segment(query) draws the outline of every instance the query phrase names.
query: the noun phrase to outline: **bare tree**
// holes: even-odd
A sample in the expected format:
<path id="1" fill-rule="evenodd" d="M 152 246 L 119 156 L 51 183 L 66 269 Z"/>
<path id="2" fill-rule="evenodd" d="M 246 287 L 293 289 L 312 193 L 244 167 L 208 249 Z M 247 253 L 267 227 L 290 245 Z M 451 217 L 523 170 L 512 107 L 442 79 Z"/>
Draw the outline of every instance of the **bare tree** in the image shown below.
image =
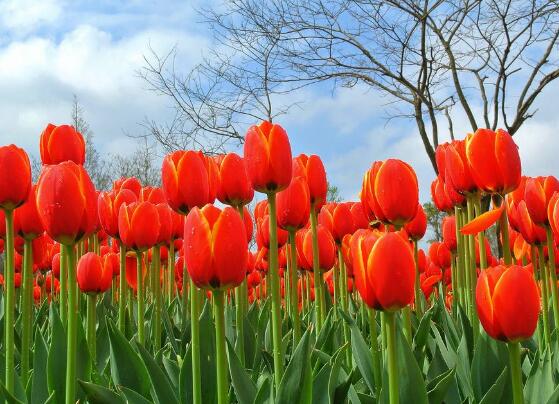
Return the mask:
<path id="1" fill-rule="evenodd" d="M 84 116 L 84 110 L 75 94 L 72 102 L 71 123 L 78 132 L 84 137 L 86 145 L 86 160 L 84 166 L 89 174 L 97 190 L 106 190 L 110 188 L 112 184 L 110 160 L 103 158 L 95 146 L 94 141 L 94 134 Z"/>
<path id="2" fill-rule="evenodd" d="M 559 3 L 555 0 L 273 0 L 263 2 L 252 0 L 231 0 L 211 10 L 201 10 L 205 21 L 215 34 L 217 46 L 206 60 L 181 82 L 172 63 L 152 64 L 148 58 L 144 78 L 160 93 L 171 96 L 180 113 L 181 128 L 185 126 L 205 137 L 230 135 L 239 140 L 238 120 L 231 118 L 240 114 L 253 120 L 262 115 L 254 113 L 257 102 L 229 104 L 231 94 L 246 101 L 240 94 L 248 95 L 251 100 L 266 100 L 265 94 L 288 95 L 302 87 L 322 82 L 331 82 L 334 88 L 364 85 L 379 91 L 386 100 L 386 114 L 389 119 L 401 117 L 413 120 L 435 171 L 434 151 L 442 134 L 448 133 L 453 139 L 456 120 L 463 117 L 471 129 L 504 127 L 513 135 L 535 114 L 534 103 L 548 85 L 558 77 Z M 237 54 L 247 55 L 255 44 L 273 44 L 266 53 L 250 53 L 249 60 L 260 64 L 258 70 Z M 233 92 L 216 91 L 221 85 L 240 82 Z M 213 121 L 207 118 L 232 117 Z M 224 65 L 224 55 L 232 55 Z M 247 91 L 256 88 L 262 91 Z"/>
<path id="3" fill-rule="evenodd" d="M 113 162 L 111 172 L 112 178 L 129 177 L 136 177 L 145 186 L 161 186 L 161 177 L 160 164 L 158 164 L 158 155 L 156 151 L 155 145 L 149 143 L 146 137 L 138 141 L 137 149 L 132 154 L 127 156 L 119 155 L 112 155 L 111 157 Z"/>

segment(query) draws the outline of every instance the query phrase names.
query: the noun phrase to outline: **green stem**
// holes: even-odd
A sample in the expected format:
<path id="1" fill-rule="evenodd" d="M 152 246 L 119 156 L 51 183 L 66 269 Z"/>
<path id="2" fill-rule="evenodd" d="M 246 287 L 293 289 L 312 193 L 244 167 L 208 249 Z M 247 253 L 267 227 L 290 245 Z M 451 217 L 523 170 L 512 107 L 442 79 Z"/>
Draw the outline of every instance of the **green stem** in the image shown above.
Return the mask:
<path id="1" fill-rule="evenodd" d="M 485 231 L 478 232 L 478 240 L 480 259 L 480 269 L 487 269 L 487 261 L 485 241 Z M 482 215 L 481 208 L 481 195 L 479 195 L 474 199 L 476 216 Z"/>
<path id="2" fill-rule="evenodd" d="M 228 372 L 226 354 L 225 326 L 224 313 L 224 292 L 220 290 L 213 291 L 214 315 L 215 325 L 217 372 L 217 380 L 218 402 L 220 404 L 224 404 L 228 403 L 228 393 L 229 389 L 228 382 Z"/>
<path id="3" fill-rule="evenodd" d="M 200 346 L 199 323 L 199 306 L 198 289 L 190 278 L 190 293 L 191 329 L 192 364 L 192 380 L 193 402 L 195 404 L 202 404 L 201 395 L 201 381 L 200 358 Z M 186 293 L 186 286 L 184 281 L 183 284 L 183 304 L 184 302 L 184 297 Z M 186 269 L 184 272 L 183 279 L 186 279 Z M 184 304 L 184 309 L 186 312 L 186 304 Z"/>
<path id="4" fill-rule="evenodd" d="M 315 301 L 317 324 L 317 334 L 322 327 L 325 317 L 325 313 L 323 297 L 323 281 L 320 270 L 318 237 L 317 232 L 317 213 L 313 205 L 311 208 L 310 216 L 311 226 L 312 246 L 313 258 L 313 267 L 315 294 Z"/>
<path id="5" fill-rule="evenodd" d="M 343 258 L 342 250 L 340 245 L 338 248 L 338 259 L 340 267 L 341 288 L 342 308 L 345 313 L 349 315 L 348 309 L 347 272 Z M 343 320 L 343 324 L 344 342 L 349 345 L 346 351 L 346 362 L 348 369 L 352 369 L 352 356 L 351 341 L 349 325 Z"/>
<path id="6" fill-rule="evenodd" d="M 76 254 L 74 245 L 68 245 L 64 247 L 66 251 L 68 263 L 67 270 L 68 268 L 68 302 L 67 325 L 67 349 L 66 372 L 66 404 L 71 404 L 75 403 L 76 371 L 77 332 L 77 318 L 78 314 L 77 293 L 76 270 Z"/>
<path id="7" fill-rule="evenodd" d="M 463 237 L 460 231 L 462 224 L 462 211 L 460 207 L 456 206 L 455 209 L 456 231 L 457 249 L 457 268 L 456 266 L 457 274 L 456 272 L 457 290 L 453 291 L 455 298 L 465 311 L 465 313 L 467 309 L 465 297 L 465 282 L 464 273 L 465 251 L 464 246 Z"/>
<path id="8" fill-rule="evenodd" d="M 539 271 L 541 278 L 542 300 L 542 311 L 544 327 L 544 333 L 545 343 L 546 347 L 551 347 L 550 343 L 551 337 L 550 338 L 549 314 L 549 283 L 548 272 L 547 272 L 543 254 L 543 246 L 539 244 L 538 249 L 538 261 Z M 536 257 L 533 254 L 532 257 Z"/>
<path id="9" fill-rule="evenodd" d="M 506 345 L 508 345 L 511 374 L 513 390 L 513 400 L 514 404 L 524 404 L 523 390 L 523 386 L 521 368 L 520 345 L 518 342 L 510 342 Z"/>
<path id="10" fill-rule="evenodd" d="M 236 344 L 236 353 L 243 367 L 245 363 L 244 344 L 244 333 L 242 295 L 242 284 L 235 288 L 235 320 L 237 333 Z M 246 282 L 246 278 L 245 280 L 242 282 Z"/>
<path id="11" fill-rule="evenodd" d="M 22 341 L 21 364 L 21 373 L 24 387 L 27 385 L 29 374 L 29 367 L 30 349 L 32 341 L 32 335 L 31 333 L 33 318 L 33 260 L 32 241 L 26 239 L 24 243 L 24 257 L 23 280 L 23 295 L 22 320 Z"/>
<path id="12" fill-rule="evenodd" d="M 119 330 L 124 336 L 125 330 L 126 292 L 126 248 L 122 242 L 119 243 L 120 257 L 119 292 Z"/>
<path id="13" fill-rule="evenodd" d="M 396 344 L 396 335 L 395 312 L 384 312 L 385 322 L 386 320 L 387 346 L 387 353 L 389 393 L 389 404 L 398 404 L 399 402 L 397 365 Z"/>
<path id="14" fill-rule="evenodd" d="M 403 328 L 404 334 L 404 335 L 407 341 L 410 345 L 411 347 L 412 339 L 412 333 L 411 318 L 410 307 L 408 306 L 402 309 Z"/>
<path id="15" fill-rule="evenodd" d="M 6 234 L 5 238 L 6 244 L 5 248 L 6 254 L 5 284 L 6 304 L 4 317 L 5 321 L 4 325 L 5 329 L 5 342 L 4 346 L 5 352 L 5 386 L 7 391 L 14 394 L 14 376 L 15 372 L 14 359 L 14 322 L 15 300 L 15 294 L 14 275 L 15 271 L 14 254 L 14 240 L 13 217 L 13 210 L 5 210 Z"/>
<path id="16" fill-rule="evenodd" d="M 154 271 L 153 291 L 152 289 L 155 305 L 155 314 L 152 318 L 152 329 L 155 335 L 154 342 L 154 351 L 157 351 L 161 346 L 161 321 L 162 299 L 161 293 L 160 272 L 161 268 L 160 253 L 160 246 L 155 246 L 152 251 L 153 273 Z"/>
<path id="17" fill-rule="evenodd" d="M 142 262 L 142 254 L 141 250 L 136 252 L 137 260 L 137 295 L 136 293 L 137 301 L 137 320 L 138 338 L 138 342 L 143 345 L 145 341 L 144 332 L 145 327 L 144 320 L 144 284 Z"/>
<path id="18" fill-rule="evenodd" d="M 299 314 L 298 305 L 297 280 L 297 257 L 295 233 L 295 230 L 290 230 L 288 234 L 290 247 L 290 265 L 289 272 L 290 290 L 291 298 L 290 300 L 293 325 L 293 350 L 296 347 L 301 337 L 301 322 Z"/>
<path id="19" fill-rule="evenodd" d="M 421 298 L 420 278 L 418 250 L 418 245 L 416 240 L 413 243 L 414 250 L 415 272 L 415 309 L 419 319 L 422 315 L 423 311 L 423 306 Z"/>
<path id="20" fill-rule="evenodd" d="M 269 269 L 272 304 L 272 330 L 274 369 L 274 375 L 276 390 L 279 388 L 283 373 L 282 346 L 281 313 L 281 301 L 279 280 L 278 257 L 277 230 L 276 205 L 276 193 L 272 192 L 268 194 L 270 234 L 269 265 Z"/>
<path id="21" fill-rule="evenodd" d="M 189 278 L 186 268 L 186 263 L 184 263 L 183 271 L 182 276 L 182 293 L 181 298 L 182 300 L 183 328 L 185 328 L 187 321 L 188 314 L 188 310 L 189 292 L 190 294 L 190 300 L 192 304 L 192 295 L 196 292 L 192 287 L 193 283 Z M 190 281 L 190 293 L 188 287 Z M 191 308 L 191 318 L 192 316 L 192 306 Z"/>
<path id="22" fill-rule="evenodd" d="M 68 288 L 67 272 L 68 264 L 67 262 L 68 260 L 66 249 L 61 247 L 60 252 L 60 269 L 59 273 L 60 289 L 60 297 L 59 301 L 60 307 L 60 315 L 62 324 L 66 327 L 67 319 L 67 310 Z"/>
<path id="23" fill-rule="evenodd" d="M 559 326 L 559 298 L 557 284 L 557 280 L 555 263 L 554 242 L 553 237 L 550 226 L 546 225 L 547 244 L 549 260 L 548 261 L 548 268 L 551 281 L 550 284 L 552 299 L 553 311 L 554 319 L 554 323 L 556 330 Z"/>
<path id="24" fill-rule="evenodd" d="M 170 243 L 169 249 L 168 260 L 168 291 L 167 289 L 168 294 L 167 301 L 168 305 L 170 305 L 174 297 L 175 291 L 175 253 L 174 240 L 172 239 Z"/>
<path id="25" fill-rule="evenodd" d="M 468 289 L 470 310 L 472 318 L 472 322 L 474 341 L 475 342 L 479 333 L 479 321 L 477 311 L 474 306 L 475 298 L 475 293 L 477 277 L 476 263 L 475 240 L 473 235 L 467 235 L 469 247 L 469 263 L 470 265 L 468 273 L 469 277 L 469 291 Z M 474 219 L 474 203 L 475 195 L 469 195 L 467 199 L 467 208 L 468 222 Z M 481 246 L 480 248 L 480 256 L 481 254 Z"/>
<path id="26" fill-rule="evenodd" d="M 500 226 L 502 237 L 503 243 L 502 241 L 502 246 L 505 264 L 508 265 L 512 264 L 512 258 L 510 248 L 508 222 L 507 211 L 506 207 L 503 211 L 499 220 L 500 222 Z M 501 203 L 505 203 L 504 201 Z"/>
<path id="27" fill-rule="evenodd" d="M 97 294 L 93 293 L 87 296 L 87 340 L 89 348 L 91 358 L 93 363 L 96 363 L 96 312 Z"/>
<path id="28" fill-rule="evenodd" d="M 373 362 L 373 374 L 376 386 L 377 386 L 377 392 L 379 391 L 382 382 L 381 375 L 381 357 L 379 349 L 378 340 L 378 332 L 376 318 L 376 312 L 373 308 L 368 308 L 368 316 L 370 332 L 370 336 L 371 350 Z"/>

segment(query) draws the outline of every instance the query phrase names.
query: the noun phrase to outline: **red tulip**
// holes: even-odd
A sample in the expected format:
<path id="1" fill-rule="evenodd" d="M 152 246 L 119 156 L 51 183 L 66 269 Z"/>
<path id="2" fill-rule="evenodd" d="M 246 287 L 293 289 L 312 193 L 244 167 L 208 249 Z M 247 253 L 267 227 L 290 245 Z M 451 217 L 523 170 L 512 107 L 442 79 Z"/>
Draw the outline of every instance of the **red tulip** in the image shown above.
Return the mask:
<path id="1" fill-rule="evenodd" d="M 269 220 L 269 215 L 265 215 L 262 219 L 257 219 L 257 234 L 256 238 L 259 248 L 263 247 L 269 248 L 270 241 Z M 288 232 L 278 227 L 277 232 L 277 239 L 278 247 L 283 246 L 287 242 L 288 238 Z"/>
<path id="2" fill-rule="evenodd" d="M 136 254 L 131 252 L 126 254 L 126 275 L 125 273 L 127 283 L 130 288 L 135 292 L 137 291 L 137 259 Z M 142 259 L 142 279 L 144 280 L 147 272 L 145 258 L 144 256 Z"/>
<path id="3" fill-rule="evenodd" d="M 429 256 L 431 261 L 437 266 L 441 268 L 445 268 L 451 266 L 451 253 L 449 249 L 445 243 L 435 242 L 430 245 L 429 250 Z"/>
<path id="4" fill-rule="evenodd" d="M 415 216 L 412 221 L 405 224 L 404 228 L 408 234 L 409 238 L 416 241 L 421 239 L 425 234 L 427 227 L 427 218 L 422 206 L 418 203 L 417 211 Z"/>
<path id="5" fill-rule="evenodd" d="M 292 161 L 291 148 L 286 131 L 279 125 L 264 121 L 259 126 L 254 125 L 249 128 L 245 137 L 244 152 L 244 158 L 248 175 L 251 181 L 253 187 L 256 191 L 266 193 L 274 191 L 280 191 L 284 189 L 289 185 L 292 175 Z"/>
<path id="6" fill-rule="evenodd" d="M 120 190 L 126 189 L 132 191 L 137 198 L 139 198 L 142 187 L 140 182 L 137 178 L 133 177 L 123 177 L 113 182 L 113 191 L 118 193 Z"/>
<path id="7" fill-rule="evenodd" d="M 131 189 L 121 188 L 120 190 L 107 192 L 101 192 L 98 197 L 98 211 L 99 221 L 102 228 L 107 234 L 114 238 L 120 238 L 118 228 L 118 215 L 120 210 L 120 206 L 124 204 L 130 204 L 137 201 L 137 197 Z"/>
<path id="8" fill-rule="evenodd" d="M 49 123 L 42 133 L 40 139 L 40 152 L 42 163 L 45 165 L 59 164 L 65 161 L 72 161 L 79 165 L 83 165 L 85 161 L 85 142 L 82 135 L 76 131 L 74 127 L 69 125 L 64 125 L 56 126 Z"/>
<path id="9" fill-rule="evenodd" d="M 507 342 L 515 342 L 531 338 L 536 328 L 540 309 L 540 299 L 537 285 L 532 274 L 527 270 L 515 265 L 507 266 L 499 265 L 482 271 L 478 280 L 476 290 L 476 304 L 480 321 L 487 333 L 494 339 Z"/>
<path id="10" fill-rule="evenodd" d="M 550 200 L 555 192 L 559 191 L 559 181 L 553 176 L 546 177 L 528 178 L 525 183 L 524 200 L 533 223 L 541 226 L 549 224 L 547 211 Z"/>
<path id="11" fill-rule="evenodd" d="M 311 206 L 318 212 L 326 202 L 327 193 L 328 187 L 325 170 L 322 161 L 319 156 L 315 155 L 306 156 L 304 153 L 293 159 L 293 177 L 301 176 L 306 179 L 309 189 L 310 200 Z"/>
<path id="12" fill-rule="evenodd" d="M 330 231 L 324 226 L 319 224 L 317 227 L 317 231 L 319 259 L 319 268 L 324 271 L 330 270 L 336 264 L 336 251 L 337 253 L 335 242 Z M 309 264 L 313 263 L 312 232 L 311 230 L 307 230 L 303 240 L 303 253 L 306 260 Z"/>
<path id="13" fill-rule="evenodd" d="M 166 203 L 167 201 L 164 193 L 161 188 L 157 187 L 146 186 L 141 189 L 139 198 L 137 199 L 140 201 L 147 201 L 157 205 L 157 204 Z"/>
<path id="14" fill-rule="evenodd" d="M 377 238 L 371 231 L 363 230 L 355 234 L 352 240 L 351 252 L 352 256 L 355 285 L 365 303 L 370 307 L 380 310 L 391 311 L 400 309 L 412 303 L 414 297 L 415 265 L 412 251 L 408 243 L 399 235 L 395 233 L 386 233 Z"/>
<path id="15" fill-rule="evenodd" d="M 167 203 L 160 203 L 156 205 L 160 225 L 159 228 L 159 232 L 156 245 L 169 245 L 171 241 L 172 234 L 173 228 L 172 218 L 171 214 L 173 212 Z"/>
<path id="16" fill-rule="evenodd" d="M 361 194 L 362 203 L 367 204 L 379 221 L 400 226 L 412 220 L 416 215 L 418 203 L 418 184 L 415 172 L 408 164 L 400 160 L 394 159 L 389 159 L 383 162 L 378 161 L 373 164 L 370 170 L 366 173 Z"/>
<path id="17" fill-rule="evenodd" d="M 521 176 L 521 164 L 518 149 L 512 138 L 506 131 L 499 129 L 495 132 L 488 129 L 479 129 L 472 135 L 471 133 L 466 139 L 466 154 L 470 167 L 470 171 L 475 182 L 480 189 L 486 192 L 504 194 L 514 190 L 519 185 Z"/>
<path id="18" fill-rule="evenodd" d="M 443 218 L 442 225 L 442 229 L 443 241 L 447 248 L 451 251 L 456 251 L 457 247 L 456 228 L 456 220 L 455 216 L 447 216 Z"/>
<path id="19" fill-rule="evenodd" d="M 219 178 L 217 190 L 217 199 L 221 202 L 233 206 L 242 206 L 248 204 L 254 198 L 254 190 L 250 181 L 243 158 L 234 153 L 230 153 L 221 157 L 218 160 L 218 166 Z"/>
<path id="20" fill-rule="evenodd" d="M 355 229 L 365 229 L 369 228 L 369 221 L 366 214 L 361 202 L 352 202 L 350 209 L 353 219 Z"/>
<path id="21" fill-rule="evenodd" d="M 466 154 L 466 142 L 462 140 L 451 142 L 445 152 L 446 173 L 445 182 L 450 183 L 456 191 L 462 194 L 471 193 L 477 191 L 477 186 L 471 173 L 470 168 Z"/>
<path id="22" fill-rule="evenodd" d="M 143 251 L 156 245 L 159 235 L 160 224 L 158 211 L 155 205 L 149 202 L 137 202 L 127 205 L 121 205 L 119 212 L 118 222 L 119 226 L 119 232 L 122 243 L 132 250 Z"/>
<path id="23" fill-rule="evenodd" d="M 14 145 L 0 147 L 0 210 L 12 210 L 21 205 L 26 201 L 31 190 L 31 171 L 29 159 L 24 150 Z"/>
<path id="24" fill-rule="evenodd" d="M 36 187 L 32 187 L 26 202 L 14 211 L 14 229 L 17 229 L 17 234 L 25 239 L 30 240 L 35 238 L 42 234 L 44 231 L 37 208 L 36 201 Z"/>
<path id="25" fill-rule="evenodd" d="M 285 190 L 281 191 L 277 194 L 277 223 L 279 227 L 285 230 L 296 230 L 305 227 L 308 222 L 310 213 L 310 196 L 307 182 L 302 176 L 297 176 L 292 179 L 290 184 Z"/>
<path id="26" fill-rule="evenodd" d="M 69 245 L 94 232 L 98 225 L 97 206 L 97 195 L 92 182 L 84 168 L 71 161 L 67 161 L 56 165 L 44 166 L 43 170 L 37 184 L 37 209 L 43 225 L 48 235 L 59 243 Z"/>
<path id="27" fill-rule="evenodd" d="M 218 179 L 217 166 L 213 159 L 204 156 L 201 152 L 189 151 L 177 151 L 165 156 L 162 165 L 162 180 L 163 188 L 167 201 L 172 209 L 182 214 L 186 214 L 194 207 L 202 207 L 209 203 L 214 203 Z"/>
<path id="28" fill-rule="evenodd" d="M 77 266 L 77 280 L 80 290 L 85 293 L 91 293 L 95 294 L 104 292 L 110 288 L 113 274 L 113 269 L 109 260 L 104 260 L 98 255 L 92 252 L 88 252 L 79 259 Z"/>
<path id="29" fill-rule="evenodd" d="M 186 216 L 184 237 L 186 266 L 193 282 L 200 288 L 226 289 L 238 286 L 245 278 L 248 255 L 248 246 L 245 231 L 245 226 L 238 212 L 229 206 L 221 210 L 212 205 L 208 205 L 201 209 L 195 208 Z"/>
<path id="30" fill-rule="evenodd" d="M 326 227 L 332 234 L 337 244 L 340 245 L 344 236 L 351 233 L 356 229 L 353 220 L 353 216 L 351 213 L 350 206 L 346 203 L 328 203 L 323 206 L 318 216 L 318 223 Z"/>

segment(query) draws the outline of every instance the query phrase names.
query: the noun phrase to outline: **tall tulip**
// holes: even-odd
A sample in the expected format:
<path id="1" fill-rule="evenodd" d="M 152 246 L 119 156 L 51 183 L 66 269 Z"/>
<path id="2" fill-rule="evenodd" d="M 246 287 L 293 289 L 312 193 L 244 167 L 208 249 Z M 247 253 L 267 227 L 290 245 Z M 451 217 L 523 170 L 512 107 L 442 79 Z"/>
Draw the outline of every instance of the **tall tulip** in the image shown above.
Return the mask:
<path id="1" fill-rule="evenodd" d="M 85 142 L 83 137 L 73 126 L 67 125 L 56 126 L 49 123 L 42 133 L 40 139 L 40 148 L 41 162 L 45 165 L 57 164 L 66 161 L 72 161 L 79 165 L 83 165 L 85 161 Z"/>
<path id="2" fill-rule="evenodd" d="M 243 206 L 249 203 L 254 198 L 254 192 L 252 185 L 248 176 L 245 163 L 242 157 L 234 153 L 230 153 L 219 157 L 218 162 L 218 166 L 219 178 L 217 190 L 217 199 L 221 202 L 228 205 L 236 207 Z"/>

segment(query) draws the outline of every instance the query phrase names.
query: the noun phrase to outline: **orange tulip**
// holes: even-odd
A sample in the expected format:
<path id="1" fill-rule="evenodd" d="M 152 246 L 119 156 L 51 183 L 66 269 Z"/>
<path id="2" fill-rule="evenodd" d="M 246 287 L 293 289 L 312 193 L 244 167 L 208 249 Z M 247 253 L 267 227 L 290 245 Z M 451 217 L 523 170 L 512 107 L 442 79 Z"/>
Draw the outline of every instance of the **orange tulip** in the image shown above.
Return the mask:
<path id="1" fill-rule="evenodd" d="M 93 233 L 98 226 L 97 203 L 97 195 L 92 182 L 83 166 L 75 164 L 72 160 L 54 165 L 44 166 L 38 182 L 36 191 L 37 209 L 43 225 L 48 235 L 53 239 L 62 244 L 71 245 L 85 236 Z"/>
<path id="2" fill-rule="evenodd" d="M 126 189 L 131 191 L 135 194 L 136 198 L 139 198 L 142 187 L 140 182 L 137 178 L 133 177 L 123 177 L 113 182 L 113 191 L 118 192 L 122 190 L 122 189 Z"/>
<path id="3" fill-rule="evenodd" d="M 477 283 L 476 292 L 476 304 L 480 321 L 487 333 L 494 339 L 507 342 L 515 342 L 531 338 L 536 328 L 540 309 L 540 299 L 537 285 L 532 274 L 527 270 L 517 265 L 507 266 L 499 265 L 482 271 Z"/>
<path id="4" fill-rule="evenodd" d="M 36 187 L 32 187 L 26 202 L 14 211 L 14 229 L 17 229 L 17 234 L 25 239 L 30 240 L 40 236 L 44 231 L 37 208 L 36 201 Z"/>
<path id="5" fill-rule="evenodd" d="M 212 205 L 208 205 L 201 209 L 194 208 L 185 219 L 184 252 L 186 266 L 192 280 L 198 287 L 208 289 L 227 289 L 240 285 L 245 278 L 248 255 L 248 246 L 245 231 L 245 226 L 238 212 L 229 206 L 222 210 Z"/>
<path id="6" fill-rule="evenodd" d="M 416 215 L 418 203 L 418 184 L 416 175 L 413 169 L 406 163 L 400 160 L 394 159 L 389 159 L 383 162 L 378 161 L 374 163 L 364 177 L 361 195 L 362 203 L 370 208 L 379 221 L 400 226 L 412 220 Z"/>
<path id="7" fill-rule="evenodd" d="M 465 141 L 466 145 L 466 154 L 472 176 L 479 189 L 489 193 L 494 193 L 505 194 L 516 189 L 520 182 L 521 176 L 521 164 L 518 149 L 512 138 L 506 131 L 499 129 L 495 132 L 489 129 L 479 129 L 473 134 L 469 134 Z"/>
<path id="8" fill-rule="evenodd" d="M 456 251 L 457 247 L 456 226 L 456 216 L 446 216 L 442 222 L 442 229 L 443 241 L 444 243 L 450 251 Z"/>
<path id="9" fill-rule="evenodd" d="M 323 206 L 318 216 L 318 223 L 324 225 L 332 234 L 337 244 L 340 245 L 344 236 L 351 233 L 356 229 L 353 220 L 353 216 L 350 209 L 350 205 L 347 203 L 328 203 Z"/>
<path id="10" fill-rule="evenodd" d="M 85 142 L 82 135 L 76 131 L 74 127 L 69 125 L 64 125 L 56 126 L 49 123 L 41 135 L 40 140 L 40 150 L 41 160 L 44 165 L 49 165 L 61 163 L 69 160 L 79 165 L 83 165 L 85 161 Z"/>
<path id="11" fill-rule="evenodd" d="M 254 190 L 248 176 L 245 163 L 242 157 L 234 153 L 230 153 L 219 157 L 217 161 L 218 165 L 219 178 L 217 190 L 217 199 L 221 202 L 233 206 L 242 206 L 248 204 L 254 198 Z"/>
<path id="12" fill-rule="evenodd" d="M 120 239 L 118 228 L 118 216 L 121 204 L 129 204 L 137 201 L 137 197 L 135 193 L 129 189 L 122 188 L 119 190 L 115 190 L 107 192 L 101 192 L 98 197 L 98 214 L 101 227 L 107 234 L 114 238 Z"/>
<path id="13" fill-rule="evenodd" d="M 110 288 L 113 274 L 113 270 L 111 261 L 103 259 L 98 255 L 92 252 L 88 252 L 79 259 L 77 266 L 77 280 L 79 288 L 82 292 L 95 294 L 105 292 Z"/>
<path id="14" fill-rule="evenodd" d="M 532 221 L 537 225 L 543 226 L 549 224 L 549 221 L 547 212 L 549 203 L 555 192 L 559 192 L 559 182 L 554 176 L 550 176 L 546 177 L 527 178 L 525 185 L 524 196 L 524 200 Z"/>
<path id="15" fill-rule="evenodd" d="M 373 232 L 366 230 L 359 230 L 352 239 L 351 252 L 355 285 L 365 303 L 370 307 L 385 311 L 395 311 L 412 303 L 414 298 L 415 265 L 412 251 L 407 241 L 396 233 L 386 233 L 377 238 Z"/>
<path id="16" fill-rule="evenodd" d="M 471 193 L 477 191 L 477 186 L 472 176 L 466 153 L 466 143 L 463 139 L 458 141 L 453 141 L 445 150 L 445 155 L 446 171 L 445 182 L 449 183 L 458 192 L 462 194 Z"/>
<path id="17" fill-rule="evenodd" d="M 327 190 L 328 186 L 327 184 L 326 173 L 322 161 L 318 155 L 308 155 L 302 154 L 293 159 L 293 176 L 301 176 L 305 178 L 309 187 L 310 202 L 312 207 L 318 212 L 326 202 Z"/>
<path id="18" fill-rule="evenodd" d="M 158 240 L 160 227 L 159 214 L 155 204 L 148 202 L 135 202 L 128 205 L 121 205 L 118 218 L 119 232 L 121 238 L 121 242 L 129 248 L 138 251 L 143 251 L 156 245 Z"/>
<path id="19" fill-rule="evenodd" d="M 317 232 L 319 259 L 319 268 L 324 271 L 330 270 L 336 264 L 336 247 L 334 239 L 330 231 L 324 226 L 319 224 L 317 227 Z M 312 232 L 311 230 L 307 230 L 303 240 L 303 253 L 305 258 L 308 263 L 313 263 Z"/>
<path id="20" fill-rule="evenodd" d="M 427 227 L 427 218 L 422 206 L 418 203 L 417 211 L 415 216 L 412 221 L 405 224 L 404 228 L 408 234 L 409 238 L 416 241 L 421 239 L 425 234 Z"/>
<path id="21" fill-rule="evenodd" d="M 281 191 L 277 194 L 277 222 L 279 227 L 285 230 L 296 230 L 305 227 L 308 222 L 310 213 L 310 197 L 308 185 L 305 179 L 300 176 L 292 178 L 290 185 L 285 190 Z"/>
<path id="22" fill-rule="evenodd" d="M 27 200 L 31 189 L 31 171 L 29 159 L 24 150 L 14 145 L 0 147 L 0 210 L 12 210 L 21 205 Z"/>
<path id="23" fill-rule="evenodd" d="M 245 138 L 244 151 L 244 158 L 248 175 L 255 190 L 264 193 L 283 190 L 289 185 L 292 175 L 292 161 L 291 148 L 286 131 L 279 125 L 265 121 L 260 124 L 251 126 L 248 130 Z"/>

